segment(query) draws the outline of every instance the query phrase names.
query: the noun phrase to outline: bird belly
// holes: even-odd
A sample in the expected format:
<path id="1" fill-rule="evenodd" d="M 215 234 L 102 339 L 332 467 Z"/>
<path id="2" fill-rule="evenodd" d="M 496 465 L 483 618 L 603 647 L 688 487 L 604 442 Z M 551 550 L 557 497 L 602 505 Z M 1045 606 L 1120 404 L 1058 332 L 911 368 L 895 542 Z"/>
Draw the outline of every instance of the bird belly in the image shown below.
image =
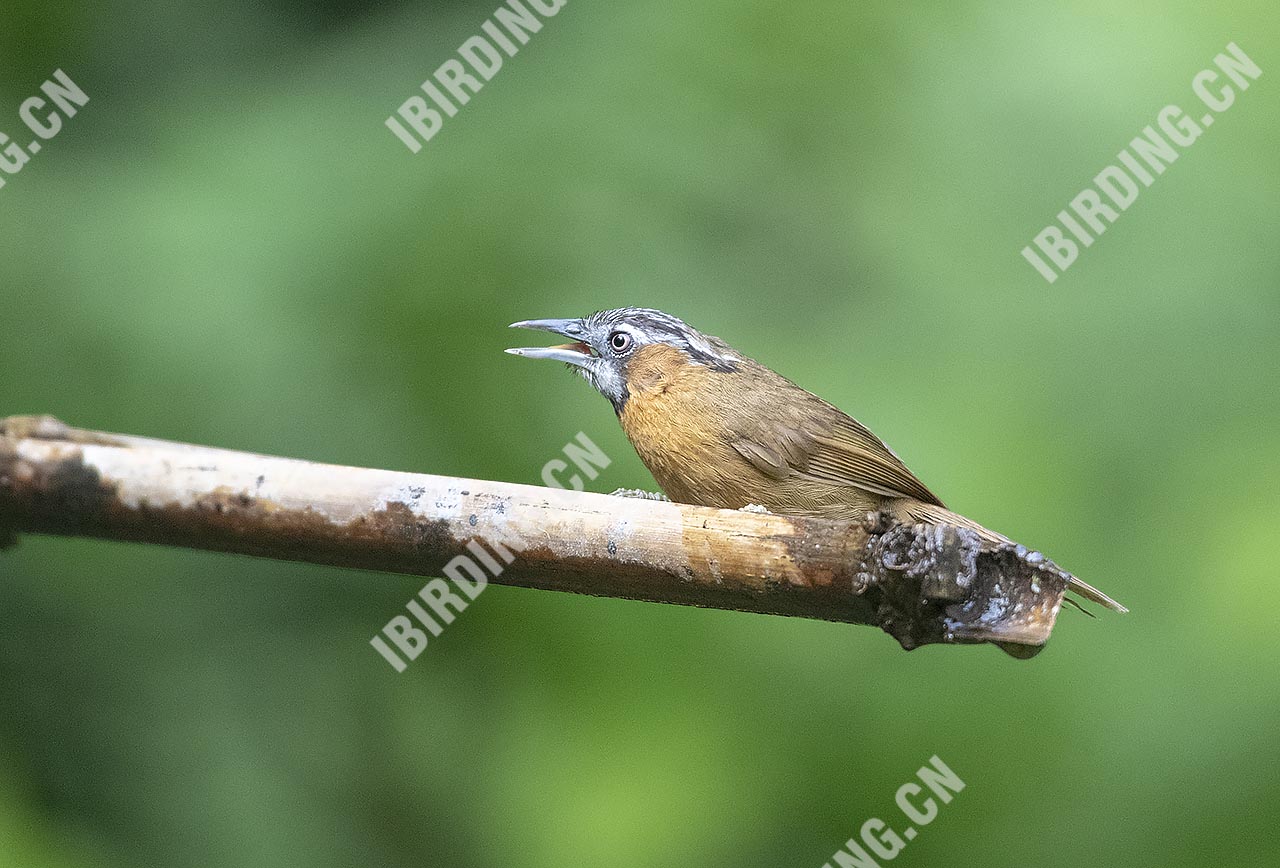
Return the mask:
<path id="1" fill-rule="evenodd" d="M 662 489 L 673 501 L 726 508 L 736 508 L 754 502 L 751 497 L 761 493 L 762 479 L 733 450 L 721 431 L 707 424 L 708 414 L 677 389 L 665 388 L 631 395 L 619 416 L 622 427 L 641 459 Z"/>

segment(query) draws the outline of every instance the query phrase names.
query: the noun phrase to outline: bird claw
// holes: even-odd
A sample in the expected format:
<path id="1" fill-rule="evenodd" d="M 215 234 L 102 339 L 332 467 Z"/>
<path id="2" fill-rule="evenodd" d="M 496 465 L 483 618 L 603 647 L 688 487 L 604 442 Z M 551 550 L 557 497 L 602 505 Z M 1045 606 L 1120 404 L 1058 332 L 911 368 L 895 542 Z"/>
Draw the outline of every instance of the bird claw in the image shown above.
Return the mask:
<path id="1" fill-rule="evenodd" d="M 634 489 L 620 488 L 611 492 L 611 496 L 651 500 L 666 502 L 671 502 L 668 497 L 660 492 L 650 492 L 640 489 Z"/>
<path id="2" fill-rule="evenodd" d="M 772 514 L 768 508 L 762 505 L 752 503 L 741 507 L 738 511 L 761 514 Z"/>
<path id="3" fill-rule="evenodd" d="M 864 527 L 868 533 L 877 535 L 886 533 L 894 524 L 888 513 L 877 510 L 867 513 L 863 520 Z"/>

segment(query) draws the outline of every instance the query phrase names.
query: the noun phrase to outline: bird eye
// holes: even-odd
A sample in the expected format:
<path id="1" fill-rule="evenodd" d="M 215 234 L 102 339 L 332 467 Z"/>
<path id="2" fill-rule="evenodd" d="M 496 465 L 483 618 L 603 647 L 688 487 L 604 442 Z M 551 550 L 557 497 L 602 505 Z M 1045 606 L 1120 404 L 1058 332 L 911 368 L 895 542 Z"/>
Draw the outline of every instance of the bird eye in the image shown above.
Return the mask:
<path id="1" fill-rule="evenodd" d="M 609 337 L 609 345 L 614 352 L 620 354 L 629 349 L 632 343 L 632 338 L 628 333 L 620 331 L 615 331 Z"/>

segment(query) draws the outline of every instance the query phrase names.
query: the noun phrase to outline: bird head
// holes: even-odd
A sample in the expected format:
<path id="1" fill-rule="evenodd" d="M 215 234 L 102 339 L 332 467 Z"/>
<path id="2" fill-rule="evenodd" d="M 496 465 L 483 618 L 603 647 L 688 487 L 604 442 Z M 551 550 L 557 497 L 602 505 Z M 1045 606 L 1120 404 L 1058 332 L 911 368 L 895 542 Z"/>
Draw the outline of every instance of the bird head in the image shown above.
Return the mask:
<path id="1" fill-rule="evenodd" d="M 635 363 L 659 347 L 668 347 L 679 351 L 679 363 L 703 365 L 720 372 L 734 371 L 742 360 L 719 338 L 703 334 L 676 317 L 654 309 L 628 307 L 598 312 L 585 318 L 531 320 L 514 323 L 510 327 L 548 331 L 571 339 L 571 343 L 548 347 L 507 349 L 507 353 L 532 358 L 545 358 L 564 362 L 581 375 L 620 411 L 631 393 L 628 387 Z"/>

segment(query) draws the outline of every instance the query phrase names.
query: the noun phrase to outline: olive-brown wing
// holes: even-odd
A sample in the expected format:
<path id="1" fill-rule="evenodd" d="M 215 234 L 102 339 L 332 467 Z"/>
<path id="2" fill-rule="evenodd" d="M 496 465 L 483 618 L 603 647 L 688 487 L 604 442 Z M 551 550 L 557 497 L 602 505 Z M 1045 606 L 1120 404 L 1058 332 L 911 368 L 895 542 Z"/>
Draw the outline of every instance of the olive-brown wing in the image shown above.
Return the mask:
<path id="1" fill-rule="evenodd" d="M 854 487 L 886 497 L 909 497 L 930 504 L 942 506 L 942 502 L 912 473 L 891 449 L 863 425 L 829 405 L 824 405 L 827 412 L 811 415 L 804 419 L 782 418 L 756 424 L 748 437 L 740 433 L 733 443 L 734 449 L 764 474 L 779 480 L 798 475 L 825 485 Z"/>

